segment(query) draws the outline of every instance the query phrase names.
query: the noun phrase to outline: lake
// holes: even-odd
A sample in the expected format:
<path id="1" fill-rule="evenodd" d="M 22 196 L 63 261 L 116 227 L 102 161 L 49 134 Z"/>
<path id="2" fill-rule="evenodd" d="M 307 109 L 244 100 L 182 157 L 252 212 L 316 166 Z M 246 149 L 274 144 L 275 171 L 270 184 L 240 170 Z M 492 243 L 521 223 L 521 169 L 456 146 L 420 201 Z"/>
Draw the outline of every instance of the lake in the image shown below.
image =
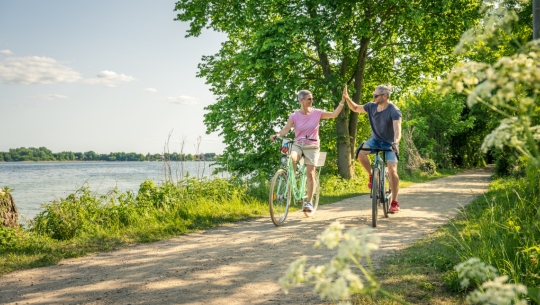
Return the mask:
<path id="1" fill-rule="evenodd" d="M 92 191 L 96 191 L 101 194 L 105 194 L 109 190 L 116 187 L 122 192 L 130 190 L 136 193 L 141 183 L 147 180 L 152 180 L 158 184 L 164 181 L 163 162 L 0 162 L 0 188 L 7 186 L 12 190 L 12 194 L 20 214 L 19 218 L 33 218 L 41 211 L 40 206 L 44 203 L 50 202 L 59 198 L 64 198 L 87 183 Z M 212 170 L 211 165 L 215 162 L 183 162 L 183 174 L 201 178 L 210 176 Z M 174 182 L 182 177 L 182 162 L 172 162 L 171 167 Z"/>

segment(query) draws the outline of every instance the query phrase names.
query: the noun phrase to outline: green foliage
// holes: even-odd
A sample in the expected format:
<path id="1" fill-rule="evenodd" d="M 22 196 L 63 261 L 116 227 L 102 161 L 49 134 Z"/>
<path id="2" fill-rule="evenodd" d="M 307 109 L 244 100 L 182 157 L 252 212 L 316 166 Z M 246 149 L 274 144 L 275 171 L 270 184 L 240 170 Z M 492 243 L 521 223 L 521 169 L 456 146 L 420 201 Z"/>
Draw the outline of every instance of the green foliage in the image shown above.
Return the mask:
<path id="1" fill-rule="evenodd" d="M 429 159 L 428 160 L 424 160 L 420 165 L 420 170 L 422 170 L 424 172 L 432 174 L 436 172 L 436 164 L 433 160 Z"/>
<path id="2" fill-rule="evenodd" d="M 0 246 L 3 247 L 12 247 L 16 242 L 18 238 L 18 230 L 12 228 L 6 227 L 0 225 Z"/>
<path id="3" fill-rule="evenodd" d="M 433 160 L 438 168 L 449 168 L 462 164 L 456 164 L 456 160 L 459 155 L 463 158 L 464 149 L 471 141 L 472 131 L 476 127 L 477 115 L 462 116 L 466 107 L 464 98 L 454 93 L 444 95 L 438 90 L 436 81 L 426 80 L 422 85 L 410 90 L 403 94 L 399 103 L 404 117 L 403 130 L 412 133 L 412 139 L 422 158 Z M 477 163 L 481 163 L 483 159 L 483 154 L 476 154 Z M 458 144 L 454 142 L 458 135 L 462 135 Z M 475 147 L 478 152 L 479 147 Z"/>
<path id="4" fill-rule="evenodd" d="M 398 91 L 416 83 L 424 75 L 438 74 L 452 65 L 455 59 L 451 51 L 461 33 L 475 22 L 480 1 L 423 1 L 412 2 L 389 0 L 375 4 L 371 1 L 342 1 L 282 2 L 271 0 L 253 2 L 209 0 L 182 0 L 176 3 L 177 20 L 190 22 L 189 36 L 198 36 L 205 27 L 228 34 L 218 54 L 203 57 L 198 76 L 205 78 L 218 102 L 207 107 L 205 123 L 209 132 L 220 132 L 227 146 L 223 157 L 217 161 L 223 168 L 241 175 L 260 171 L 265 175 L 270 174 L 278 152 L 268 141 L 269 135 L 284 125 L 290 113 L 297 108 L 296 92 L 303 88 L 311 90 L 315 98 L 314 106 L 327 111 L 332 110 L 340 100 L 343 84 L 352 82 L 355 102 L 362 104 L 370 100 L 371 91 L 377 84 L 390 82 L 399 84 Z M 358 121 L 359 114 L 343 111 L 338 119 L 321 125 L 323 148 L 330 152 L 330 162 L 336 162 L 339 173 L 344 176 L 351 168 L 345 157 L 352 156 L 358 132 L 365 138 L 366 121 Z"/>

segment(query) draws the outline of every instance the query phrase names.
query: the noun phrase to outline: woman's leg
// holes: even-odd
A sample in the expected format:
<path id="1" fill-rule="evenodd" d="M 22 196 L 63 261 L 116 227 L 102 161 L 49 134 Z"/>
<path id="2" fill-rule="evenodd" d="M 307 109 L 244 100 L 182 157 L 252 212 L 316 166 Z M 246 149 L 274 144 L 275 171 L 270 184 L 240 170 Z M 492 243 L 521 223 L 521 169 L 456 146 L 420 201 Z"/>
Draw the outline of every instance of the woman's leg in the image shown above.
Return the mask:
<path id="1" fill-rule="evenodd" d="M 314 184 L 316 171 L 315 170 L 316 167 L 313 165 L 306 165 L 307 183 L 307 202 L 312 202 L 312 200 L 314 192 Z"/>

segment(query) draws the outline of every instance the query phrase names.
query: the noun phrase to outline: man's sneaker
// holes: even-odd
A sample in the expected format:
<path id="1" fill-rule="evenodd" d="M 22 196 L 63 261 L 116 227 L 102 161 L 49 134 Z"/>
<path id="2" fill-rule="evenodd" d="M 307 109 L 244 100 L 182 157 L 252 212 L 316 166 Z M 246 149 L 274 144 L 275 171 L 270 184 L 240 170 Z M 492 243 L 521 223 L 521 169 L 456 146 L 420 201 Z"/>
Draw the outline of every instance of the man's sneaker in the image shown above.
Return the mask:
<path id="1" fill-rule="evenodd" d="M 372 187 L 372 174 L 370 174 L 369 177 L 368 188 L 371 189 Z"/>
<path id="2" fill-rule="evenodd" d="M 399 212 L 400 208 L 399 207 L 399 203 L 396 201 L 392 201 L 391 206 L 389 209 L 389 213 L 395 213 Z"/>
<path id="3" fill-rule="evenodd" d="M 311 212 L 313 211 L 313 207 L 311 203 L 310 202 L 306 202 L 304 205 L 303 210 L 303 212 Z"/>

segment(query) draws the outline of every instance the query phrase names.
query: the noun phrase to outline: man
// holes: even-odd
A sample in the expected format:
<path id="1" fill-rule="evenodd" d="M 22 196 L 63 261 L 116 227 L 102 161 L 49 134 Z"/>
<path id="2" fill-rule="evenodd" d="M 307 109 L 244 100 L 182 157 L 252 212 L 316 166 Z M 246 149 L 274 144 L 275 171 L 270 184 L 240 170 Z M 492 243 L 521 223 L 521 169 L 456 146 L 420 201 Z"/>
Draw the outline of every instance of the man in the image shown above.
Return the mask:
<path id="1" fill-rule="evenodd" d="M 369 102 L 363 105 L 359 105 L 353 102 L 348 96 L 347 87 L 344 88 L 343 97 L 347 102 L 350 109 L 355 112 L 368 114 L 369 119 L 372 130 L 372 134 L 370 139 L 363 143 L 363 148 L 393 149 L 386 153 L 386 158 L 390 179 L 390 186 L 392 190 L 392 200 L 389 213 L 397 213 L 400 208 L 398 201 L 399 183 L 399 177 L 397 171 L 397 159 L 396 155 L 399 151 L 399 143 L 401 139 L 401 121 L 402 115 L 398 107 L 389 101 L 390 93 L 390 88 L 385 85 L 378 85 L 373 94 L 374 102 Z M 357 151 L 358 160 L 364 168 L 369 173 L 369 182 L 368 187 L 371 188 L 372 180 L 372 171 L 370 162 L 367 156 L 372 151 L 366 150 L 359 150 L 360 146 Z"/>

